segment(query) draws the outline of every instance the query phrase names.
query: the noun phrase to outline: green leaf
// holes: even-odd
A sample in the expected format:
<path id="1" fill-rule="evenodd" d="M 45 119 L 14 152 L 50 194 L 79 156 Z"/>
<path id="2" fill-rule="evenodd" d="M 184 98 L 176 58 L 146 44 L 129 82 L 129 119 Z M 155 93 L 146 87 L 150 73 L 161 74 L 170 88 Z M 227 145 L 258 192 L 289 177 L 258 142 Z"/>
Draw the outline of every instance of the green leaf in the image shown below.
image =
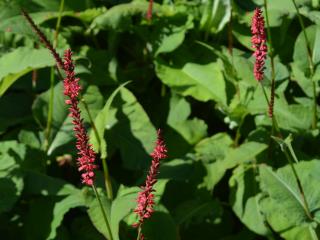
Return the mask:
<path id="1" fill-rule="evenodd" d="M 229 0 L 207 0 L 206 2 L 205 0 L 205 5 L 200 23 L 200 27 L 208 32 L 216 33 L 222 30 L 224 26 L 228 23 L 231 16 L 231 1 Z"/>
<path id="2" fill-rule="evenodd" d="M 136 200 L 138 193 L 141 189 L 136 187 L 135 188 L 131 188 L 124 191 L 123 190 L 119 193 L 118 191 L 118 195 L 117 198 L 112 202 L 111 211 L 111 227 L 114 239 L 114 240 L 118 240 L 119 238 L 119 225 L 120 221 L 133 212 L 133 210 L 136 206 Z"/>
<path id="3" fill-rule="evenodd" d="M 142 229 L 142 233 L 144 234 L 146 238 L 156 240 L 176 240 L 177 238 L 177 231 L 176 226 L 172 218 L 168 213 L 160 212 L 154 212 L 150 220 L 145 222 Z"/>
<path id="4" fill-rule="evenodd" d="M 173 129 L 177 132 L 191 145 L 195 144 L 205 137 L 207 133 L 207 126 L 204 121 L 197 118 L 188 119 L 191 113 L 191 108 L 189 103 L 183 98 L 178 95 L 173 94 L 170 100 L 170 109 L 167 120 L 167 124 Z"/>
<path id="5" fill-rule="evenodd" d="M 218 201 L 215 200 L 193 199 L 185 202 L 181 204 L 175 209 L 174 213 L 174 218 L 178 225 L 181 225 L 186 227 L 190 227 L 191 224 L 200 224 L 204 221 L 211 221 L 218 220 L 219 217 L 221 217 L 223 209 L 222 208 Z"/>
<path id="6" fill-rule="evenodd" d="M 88 214 L 91 221 L 97 230 L 102 234 L 108 239 L 110 239 L 109 233 L 103 215 L 101 211 L 101 208 L 99 204 L 99 201 L 95 198 L 89 205 Z M 100 196 L 105 213 L 106 213 L 109 224 L 110 224 L 111 202 L 109 199 L 104 196 L 105 195 L 100 194 Z"/>
<path id="7" fill-rule="evenodd" d="M 1 111 L 0 118 L 0 133 L 6 132 L 7 128 L 8 128 L 16 125 L 20 123 L 24 123 L 30 119 L 31 117 L 30 105 L 32 104 L 32 98 L 26 94 L 24 93 L 10 93 L 0 97 L 0 107 Z"/>
<path id="8" fill-rule="evenodd" d="M 307 76 L 310 75 L 309 63 L 308 58 L 308 52 L 307 50 L 305 38 L 303 32 L 301 32 L 297 38 L 295 43 L 293 56 L 294 64 L 298 67 L 304 72 L 308 74 Z M 318 64 L 320 61 L 320 47 L 319 43 L 320 35 L 320 27 L 316 25 L 313 25 L 306 28 L 306 32 L 311 50 L 312 54 L 312 58 L 314 65 L 314 66 L 318 66 Z"/>
<path id="9" fill-rule="evenodd" d="M 29 171 L 31 172 L 27 172 L 25 182 L 25 191 L 30 194 L 40 195 L 47 196 L 62 196 L 75 194 L 81 191 L 72 185 L 58 178 L 54 178 L 46 175 Z"/>
<path id="10" fill-rule="evenodd" d="M 230 201 L 233 210 L 240 220 L 243 223 L 252 231 L 260 235 L 269 236 L 271 233 L 265 223 L 265 219 L 261 212 L 261 208 L 259 202 L 262 196 L 259 187 L 258 183 L 256 181 L 256 175 L 258 170 L 254 168 L 254 166 L 250 167 L 241 165 L 235 169 L 232 176 L 229 181 L 229 183 L 231 190 Z"/>
<path id="11" fill-rule="evenodd" d="M 37 69 L 56 65 L 55 62 L 50 54 L 47 49 L 32 49 L 25 47 L 21 47 L 16 49 L 11 52 L 1 56 L 0 61 L 0 96 L 18 79 L 22 76 L 29 72 L 33 69 Z"/>
<path id="12" fill-rule="evenodd" d="M 151 37 L 151 42 L 153 46 L 154 50 L 155 57 L 161 53 L 166 53 L 171 52 L 181 45 L 185 38 L 185 36 L 188 30 L 193 28 L 193 19 L 192 15 L 186 15 L 178 14 L 171 17 L 164 18 L 160 18 L 156 24 L 155 23 L 156 30 L 152 32 Z M 146 37 L 149 38 L 149 33 Z"/>
<path id="13" fill-rule="evenodd" d="M 70 195 L 60 201 L 56 203 L 55 204 L 53 210 L 53 217 L 50 228 L 50 233 L 47 239 L 55 239 L 56 235 L 56 231 L 62 222 L 64 215 L 72 208 L 78 207 L 87 205 L 86 204 L 84 198 L 81 192 L 77 194 Z"/>
<path id="14" fill-rule="evenodd" d="M 227 170 L 233 168 L 238 165 L 251 161 L 259 154 L 267 148 L 266 144 L 255 142 L 247 142 L 243 144 L 237 148 L 231 148 L 232 141 L 228 135 L 221 133 L 215 135 L 208 139 L 201 141 L 196 147 L 197 158 L 204 162 L 204 167 L 206 168 L 207 174 L 205 177 L 203 185 L 208 189 L 212 189 L 222 178 Z"/>
<path id="15" fill-rule="evenodd" d="M 0 197 L 0 213 L 11 210 L 11 209 L 18 200 L 22 192 L 24 186 L 23 179 L 23 175 L 20 170 L 16 167 L 14 167 L 9 170 L 4 171 L 0 171 L 0 190 L 1 188 Z"/>
<path id="16" fill-rule="evenodd" d="M 25 160 L 26 150 L 25 146 L 23 144 L 19 144 L 15 141 L 6 141 L 4 142 L 0 142 L 0 161 L 1 165 L 0 174 L 0 187 L 2 190 L 0 193 L 0 213 L 11 210 L 11 209 L 17 201 L 21 194 L 24 187 L 24 183 L 23 179 L 24 175 L 21 169 L 21 163 Z"/>
<path id="17" fill-rule="evenodd" d="M 146 11 L 148 8 L 148 3 L 143 1 L 134 1 L 129 3 L 119 4 L 114 6 L 108 10 L 103 14 L 97 17 L 92 23 L 90 28 L 92 29 L 96 28 L 105 29 L 112 29 L 118 31 L 122 31 L 127 29 L 131 27 L 132 23 L 133 22 L 132 17 L 139 15 L 141 16 L 146 13 Z"/>
<path id="18" fill-rule="evenodd" d="M 262 201 L 262 209 L 266 216 L 269 224 L 275 231 L 280 233 L 283 237 L 288 236 L 286 239 L 297 239 L 297 235 L 292 237 L 293 233 L 298 234 L 304 239 L 315 239 L 310 237 L 310 229 L 313 234 L 315 230 L 304 210 L 304 203 L 298 187 L 297 182 L 290 166 L 286 166 L 279 169 L 275 172 L 269 167 L 263 165 L 260 167 L 261 185 L 262 190 L 269 195 Z M 320 196 L 320 191 L 318 187 L 318 183 L 320 179 L 318 172 L 320 171 L 320 163 L 318 159 L 306 162 L 299 162 L 298 164 L 294 164 L 301 182 L 310 211 L 315 217 L 319 216 Z"/>
<path id="19" fill-rule="evenodd" d="M 92 225 L 88 217 L 84 216 L 85 217 L 78 217 L 74 219 L 71 226 L 72 238 L 72 239 L 91 240 L 93 239 L 98 240 L 105 240 L 105 239 Z"/>
<path id="20" fill-rule="evenodd" d="M 91 130 L 90 137 L 90 141 L 93 146 L 93 147 L 96 152 L 100 152 L 101 156 L 104 160 L 107 156 L 107 143 L 104 137 L 105 130 L 107 125 L 110 120 L 110 108 L 113 101 L 115 97 L 120 91 L 123 88 L 131 81 L 127 81 L 115 89 L 109 97 L 102 110 L 98 113 L 96 115 L 94 122 L 97 131 L 98 137 L 98 139 L 95 132 Z"/>
<path id="21" fill-rule="evenodd" d="M 130 91 L 123 87 L 120 91 L 120 95 L 115 98 L 114 105 L 117 110 L 116 117 L 119 121 L 112 128 L 109 135 L 113 145 L 120 149 L 120 151 L 124 166 L 129 169 L 142 169 L 148 167 L 151 159 L 149 155 L 153 150 L 156 138 L 156 131 L 148 116 L 134 95 Z"/>
<path id="22" fill-rule="evenodd" d="M 169 86 L 172 90 L 184 96 L 191 96 L 200 101 L 204 101 L 213 100 L 223 105 L 227 104 L 226 84 L 222 72 L 222 64 L 218 62 L 200 63 L 196 63 L 189 61 L 186 57 L 180 64 L 176 63 L 170 64 L 165 62 L 159 58 L 156 63 L 156 71 L 157 75 L 161 80 L 165 84 Z"/>
<path id="23" fill-rule="evenodd" d="M 72 128 L 73 130 L 73 126 L 71 122 L 71 118 L 68 117 L 68 108 L 65 102 L 65 98 L 63 94 L 63 85 L 61 81 L 55 85 L 53 92 L 54 96 L 53 101 L 52 123 L 51 134 L 50 139 L 51 137 L 50 145 L 48 148 L 48 155 L 50 155 L 59 147 L 69 142 L 74 138 Z M 34 116 L 42 128 L 46 128 L 47 124 L 48 113 L 50 98 L 50 89 L 45 92 L 39 95 L 34 102 L 33 107 L 33 112 Z"/>
<path id="24" fill-rule="evenodd" d="M 283 94 L 278 94 L 279 97 L 276 97 L 275 100 L 276 103 L 274 109 L 274 113 L 277 117 L 278 124 L 280 128 L 296 132 L 302 131 L 303 133 L 306 129 L 310 129 L 312 122 L 313 117 L 312 112 L 313 105 L 312 101 L 307 104 L 301 105 L 303 104 L 293 104 L 289 105 Z M 256 91 L 254 98 L 258 101 L 253 101 L 249 103 L 249 108 L 252 113 L 265 112 L 268 110 L 266 109 L 262 110 L 261 106 L 263 101 L 262 102 L 261 97 L 258 97 L 259 93 L 262 94 L 261 90 Z M 265 115 L 263 116 L 256 116 L 256 125 L 272 125 L 270 118 Z M 261 103 L 260 107 L 258 103 Z"/>

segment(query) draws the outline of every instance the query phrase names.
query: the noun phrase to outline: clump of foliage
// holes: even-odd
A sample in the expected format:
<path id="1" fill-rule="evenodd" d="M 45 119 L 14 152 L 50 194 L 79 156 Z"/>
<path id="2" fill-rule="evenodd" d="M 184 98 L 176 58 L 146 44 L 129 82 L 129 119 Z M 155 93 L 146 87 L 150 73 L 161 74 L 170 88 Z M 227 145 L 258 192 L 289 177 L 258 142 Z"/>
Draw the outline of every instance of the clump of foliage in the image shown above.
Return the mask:
<path id="1" fill-rule="evenodd" d="M 135 239 L 137 235 L 137 197 L 144 183 L 151 164 L 148 195 L 152 202 L 152 216 L 144 219 L 139 234 L 149 240 L 198 239 L 318 239 L 320 196 L 319 107 L 319 66 L 318 40 L 320 5 L 319 1 L 293 0 L 264 0 L 150 1 L 117 2 L 102 0 L 77 1 L 73 0 L 1 0 L 0 5 L 0 183 L 0 229 L 4 239 Z M 72 49 L 75 65 L 76 79 L 80 78 L 82 95 L 68 99 L 63 95 L 63 63 L 56 62 L 21 15 L 21 8 L 25 9 L 51 43 L 57 55 L 62 56 L 65 49 Z M 90 143 L 97 154 L 95 176 L 81 184 L 81 175 L 78 171 L 76 141 L 68 107 L 73 99 L 81 112 L 81 131 L 88 128 Z M 158 128 L 162 128 L 168 157 L 155 164 L 149 154 L 154 150 Z M 252 20 L 256 8 L 263 10 L 257 15 L 265 17 L 266 36 L 259 31 L 259 41 L 252 45 Z M 258 65 L 252 53 L 260 47 L 265 49 Z M 91 188 L 92 179 L 97 187 Z M 105 217 L 110 226 L 106 228 Z"/>

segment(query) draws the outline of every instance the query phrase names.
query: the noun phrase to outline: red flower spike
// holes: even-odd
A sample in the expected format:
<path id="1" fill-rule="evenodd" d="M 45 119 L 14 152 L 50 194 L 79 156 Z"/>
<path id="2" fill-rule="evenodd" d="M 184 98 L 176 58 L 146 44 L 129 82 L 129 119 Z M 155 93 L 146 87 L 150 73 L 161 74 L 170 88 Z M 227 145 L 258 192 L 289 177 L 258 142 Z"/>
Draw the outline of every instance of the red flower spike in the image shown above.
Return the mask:
<path id="1" fill-rule="evenodd" d="M 252 46 L 255 50 L 254 54 L 253 55 L 255 58 L 254 71 L 254 75 L 255 77 L 259 82 L 263 80 L 264 76 L 265 62 L 265 60 L 267 56 L 267 52 L 266 35 L 264 25 L 264 18 L 263 18 L 261 9 L 257 8 L 256 8 L 254 12 L 254 17 L 253 15 L 251 30 L 252 34 L 252 38 L 251 41 L 253 45 Z"/>
<path id="2" fill-rule="evenodd" d="M 95 175 L 94 170 L 98 167 L 95 164 L 95 154 L 90 144 L 87 132 L 84 126 L 79 107 L 78 108 L 79 101 L 78 97 L 81 90 L 79 83 L 79 78 L 75 78 L 74 65 L 72 59 L 72 53 L 70 49 L 65 51 L 63 69 L 65 70 L 66 76 L 63 82 L 64 86 L 64 94 L 69 98 L 65 102 L 69 107 L 69 116 L 73 118 L 72 122 L 74 126 L 74 130 L 77 141 L 76 142 L 76 147 L 78 151 L 78 157 L 77 161 L 78 167 L 78 171 L 82 172 L 81 177 L 83 183 L 89 186 L 93 186 Z"/>
<path id="3" fill-rule="evenodd" d="M 158 135 L 155 148 L 151 154 L 152 160 L 151 166 L 148 173 L 146 180 L 145 185 L 141 187 L 141 191 L 138 193 L 137 202 L 137 206 L 134 212 L 139 216 L 139 222 L 133 225 L 135 227 L 140 227 L 146 219 L 150 218 L 153 212 L 154 212 L 153 207 L 155 203 L 154 200 L 154 185 L 157 181 L 157 177 L 159 170 L 160 164 L 160 160 L 167 157 L 167 149 L 161 135 L 161 131 L 159 129 L 156 135 Z"/>
<path id="4" fill-rule="evenodd" d="M 148 11 L 147 9 L 146 19 L 149 21 L 153 20 L 152 19 L 153 5 L 153 0 L 149 0 Z"/>

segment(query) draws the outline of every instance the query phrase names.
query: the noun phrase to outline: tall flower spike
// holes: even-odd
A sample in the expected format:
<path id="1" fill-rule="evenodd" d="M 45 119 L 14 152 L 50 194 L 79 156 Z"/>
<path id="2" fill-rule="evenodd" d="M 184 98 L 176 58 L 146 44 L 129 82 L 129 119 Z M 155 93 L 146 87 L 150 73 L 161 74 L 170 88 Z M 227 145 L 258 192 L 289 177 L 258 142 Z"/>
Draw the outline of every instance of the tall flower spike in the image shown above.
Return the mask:
<path id="1" fill-rule="evenodd" d="M 145 185 L 141 187 L 141 191 L 138 193 L 137 202 L 137 206 L 134 212 L 138 215 L 139 219 L 138 223 L 134 224 L 134 227 L 140 227 L 146 219 L 150 218 L 153 212 L 153 207 L 155 203 L 154 200 L 154 185 L 157 181 L 157 177 L 159 170 L 160 160 L 167 157 L 167 149 L 164 142 L 162 138 L 160 128 L 157 133 L 157 138 L 156 145 L 151 155 L 153 159 L 145 183 Z"/>
<path id="2" fill-rule="evenodd" d="M 76 147 L 78 151 L 78 160 L 77 158 L 78 170 L 83 173 L 81 174 L 82 182 L 83 183 L 89 186 L 93 186 L 95 175 L 94 170 L 98 167 L 95 164 L 95 154 L 89 142 L 88 135 L 83 123 L 80 110 L 78 106 L 79 102 L 78 96 L 81 89 L 79 82 L 79 78 L 75 78 L 74 65 L 72 59 L 72 53 L 70 49 L 65 51 L 64 60 L 64 68 L 66 76 L 63 82 L 64 86 L 64 93 L 68 98 L 65 103 L 69 105 L 70 116 L 73 118 L 72 124 L 73 122 L 74 128 L 73 128 L 77 140 L 76 143 Z"/>
<path id="3" fill-rule="evenodd" d="M 262 10 L 258 8 L 256 8 L 254 12 L 254 16 L 253 16 L 251 29 L 252 33 L 252 37 L 251 42 L 252 42 L 252 46 L 255 50 L 254 54 L 253 55 L 255 56 L 254 73 L 255 78 L 260 82 L 264 79 L 265 60 L 267 56 L 267 51 L 266 36 L 264 24 L 264 19 L 262 14 Z"/>

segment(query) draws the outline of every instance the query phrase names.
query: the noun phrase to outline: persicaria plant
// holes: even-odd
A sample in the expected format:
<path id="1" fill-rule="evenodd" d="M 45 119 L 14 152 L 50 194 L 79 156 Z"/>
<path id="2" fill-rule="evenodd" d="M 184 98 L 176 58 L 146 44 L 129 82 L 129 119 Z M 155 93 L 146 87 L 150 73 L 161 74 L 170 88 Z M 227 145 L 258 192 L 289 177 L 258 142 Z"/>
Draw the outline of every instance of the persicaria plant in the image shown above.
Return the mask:
<path id="1" fill-rule="evenodd" d="M 170 1 L 136 0 L 131 1 L 65 0 L 46 1 L 32 0 L 0 1 L 0 189 L 0 227 L 2 239 L 57 239 L 158 240 L 259 239 L 314 240 L 320 238 L 320 193 L 318 189 L 320 172 L 319 132 L 319 70 L 318 43 L 320 4 L 316 1 L 285 0 L 281 1 L 195 1 Z"/>

